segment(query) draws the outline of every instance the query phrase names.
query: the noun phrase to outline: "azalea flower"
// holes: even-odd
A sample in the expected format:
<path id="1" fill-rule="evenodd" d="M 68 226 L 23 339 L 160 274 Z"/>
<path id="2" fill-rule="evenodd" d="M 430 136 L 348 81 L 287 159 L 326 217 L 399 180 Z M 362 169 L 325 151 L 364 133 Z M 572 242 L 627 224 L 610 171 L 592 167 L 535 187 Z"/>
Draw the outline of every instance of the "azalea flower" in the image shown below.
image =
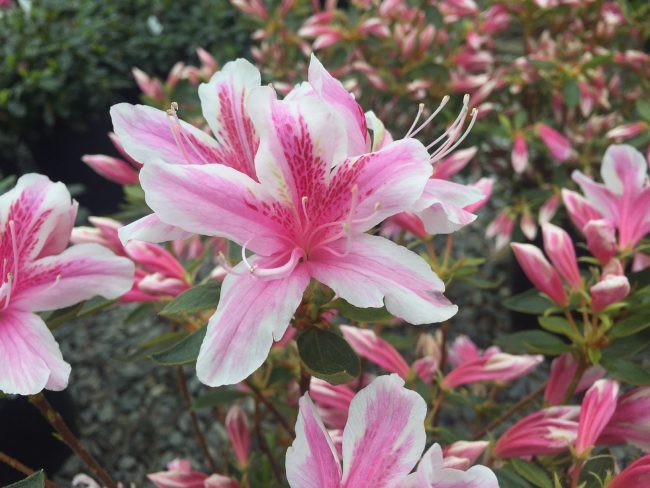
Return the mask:
<path id="1" fill-rule="evenodd" d="M 605 153 L 601 169 L 601 174 L 604 184 L 597 183 L 578 170 L 574 171 L 572 175 L 573 179 L 581 188 L 587 200 L 577 199 L 575 194 L 569 193 L 564 195 L 565 204 L 572 219 L 582 232 L 589 220 L 604 219 L 614 224 L 618 232 L 618 247 L 620 251 L 628 251 L 634 248 L 642 238 L 650 232 L 650 185 L 648 179 L 648 163 L 640 152 L 628 145 L 611 145 Z"/>
<path id="2" fill-rule="evenodd" d="M 286 454 L 286 469 L 289 485 L 293 488 L 328 488 L 372 486 L 376 488 L 400 486 L 423 488 L 441 488 L 457 485 L 469 488 L 494 488 L 498 486 L 495 475 L 488 468 L 476 466 L 466 472 L 443 467 L 442 452 L 439 445 L 434 445 L 421 460 L 416 473 L 409 475 L 421 456 L 425 446 L 426 436 L 423 424 L 426 416 L 426 404 L 420 395 L 403 387 L 404 381 L 396 374 L 379 377 L 355 396 L 350 405 L 349 420 L 344 427 L 342 445 L 342 469 L 339 456 L 308 394 L 301 397 L 298 419 L 296 423 L 296 438 Z"/>
<path id="3" fill-rule="evenodd" d="M 444 285 L 422 258 L 386 239 L 364 233 L 386 218 L 409 208 L 420 198 L 431 173 L 431 156 L 420 142 L 411 138 L 396 141 L 371 153 L 366 120 L 360 107 L 338 81 L 330 76 L 316 58 L 312 58 L 308 82 L 297 86 L 284 100 L 278 100 L 272 87 L 260 87 L 260 73 L 244 59 L 229 64 L 199 89 L 205 116 L 217 140 L 168 114 L 141 106 L 117 106 L 112 109 L 115 130 L 127 151 L 144 164 L 140 176 L 147 203 L 156 214 L 134 224 L 122 236 L 149 240 L 161 238 L 161 226 L 174 236 L 174 224 L 183 232 L 225 237 L 242 245 L 242 261 L 225 278 L 218 308 L 211 320 L 196 364 L 200 381 L 213 386 L 238 383 L 262 365 L 274 339 L 281 339 L 312 277 L 335 291 L 338 295 L 356 307 L 386 307 L 393 314 L 415 324 L 442 322 L 458 311 L 443 295 Z"/>
<path id="4" fill-rule="evenodd" d="M 7 394 L 35 394 L 44 389 L 62 390 L 67 386 L 71 368 L 64 360 L 57 343 L 44 321 L 35 312 L 54 310 L 67 307 L 97 295 L 110 299 L 117 298 L 131 287 L 133 279 L 133 263 L 125 258 L 117 257 L 106 248 L 95 244 L 76 245 L 67 249 L 78 206 L 72 199 L 64 184 L 52 182 L 43 175 L 29 174 L 21 177 L 13 189 L 0 196 L 0 260 L 3 264 L 0 279 L 0 384 L 0 390 Z"/>
<path id="5" fill-rule="evenodd" d="M 163 471 L 149 474 L 147 476 L 152 483 L 159 488 L 239 488 L 239 483 L 232 478 L 219 474 L 214 474 L 210 475 L 192 469 L 190 461 L 185 459 L 175 459 L 167 465 L 167 471 Z"/>

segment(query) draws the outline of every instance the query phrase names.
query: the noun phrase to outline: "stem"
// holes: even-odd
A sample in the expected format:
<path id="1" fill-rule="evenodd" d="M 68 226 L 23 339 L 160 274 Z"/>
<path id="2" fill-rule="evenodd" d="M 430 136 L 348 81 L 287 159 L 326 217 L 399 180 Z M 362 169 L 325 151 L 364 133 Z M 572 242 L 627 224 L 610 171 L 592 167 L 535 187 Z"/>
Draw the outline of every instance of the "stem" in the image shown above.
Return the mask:
<path id="1" fill-rule="evenodd" d="M 187 386 L 186 378 L 184 372 L 183 367 L 179 365 L 178 370 L 179 387 L 186 409 L 190 416 L 197 443 L 203 454 L 208 465 L 213 473 L 217 473 L 217 467 L 215 462 L 211 455 L 204 435 L 202 431 L 196 414 L 192 407 L 192 403 Z"/>
<path id="2" fill-rule="evenodd" d="M 278 483 L 282 483 L 282 477 L 281 473 L 279 469 L 264 437 L 261 432 L 260 425 L 261 422 L 259 406 L 260 401 L 255 401 L 255 431 L 259 446 L 261 451 L 264 452 L 269 460 L 270 464 Z"/>
<path id="3" fill-rule="evenodd" d="M 449 327 L 449 322 L 445 321 L 441 327 L 440 361 L 438 367 L 439 374 L 444 376 L 444 371 L 446 364 L 448 355 L 447 352 L 447 338 Z M 444 388 L 439 387 L 436 397 L 432 406 L 431 421 L 431 426 L 436 428 L 440 409 L 444 399 Z"/>
<path id="4" fill-rule="evenodd" d="M 448 234 L 447 238 L 442 266 L 443 270 L 447 268 L 448 261 L 450 257 L 451 253 L 451 249 L 453 244 L 453 234 Z"/>
<path id="5" fill-rule="evenodd" d="M 311 376 L 306 370 L 304 366 L 301 361 L 300 368 L 300 383 L 299 383 L 301 394 L 302 395 L 309 392 Z"/>
<path id="6" fill-rule="evenodd" d="M 17 471 L 27 476 L 34 474 L 35 470 L 31 469 L 14 458 L 1 451 L 0 452 L 0 461 Z M 58 488 L 58 485 L 46 478 L 44 482 L 46 488 Z"/>
<path id="7" fill-rule="evenodd" d="M 571 472 L 571 488 L 577 488 L 578 486 L 580 476 L 583 465 L 583 461 L 582 460 L 578 460 L 575 465 L 572 471 Z"/>
<path id="8" fill-rule="evenodd" d="M 545 382 L 515 404 L 507 411 L 489 424 L 483 429 L 474 435 L 474 440 L 480 439 L 490 431 L 494 429 L 510 418 L 513 415 L 532 401 L 545 390 L 547 383 Z"/>
<path id="9" fill-rule="evenodd" d="M 264 404 L 269 411 L 276 419 L 285 430 L 294 439 L 296 435 L 294 430 L 287 422 L 285 418 L 262 393 L 259 388 L 255 386 L 253 382 L 247 379 L 244 382 L 251 390 L 259 401 Z"/>
<path id="10" fill-rule="evenodd" d="M 40 412 L 43 416 L 57 432 L 64 443 L 68 445 L 73 452 L 83 461 L 90 470 L 101 482 L 106 488 L 116 488 L 116 484 L 107 472 L 97 461 L 83 446 L 80 441 L 69 428 L 59 413 L 54 410 L 42 393 L 29 396 L 29 400 Z"/>
<path id="11" fill-rule="evenodd" d="M 431 420 L 431 427 L 435 428 L 438 420 L 439 414 L 442 404 L 444 400 L 444 388 L 439 387 L 435 400 L 432 407 Z"/>
<path id="12" fill-rule="evenodd" d="M 425 246 L 430 258 L 432 263 L 437 264 L 437 257 L 433 243 L 432 238 L 428 238 L 425 242 Z"/>
<path id="13" fill-rule="evenodd" d="M 572 330 L 576 336 L 577 337 L 581 337 L 581 334 L 573 317 L 569 310 L 565 310 L 565 316 L 567 320 L 571 326 Z"/>

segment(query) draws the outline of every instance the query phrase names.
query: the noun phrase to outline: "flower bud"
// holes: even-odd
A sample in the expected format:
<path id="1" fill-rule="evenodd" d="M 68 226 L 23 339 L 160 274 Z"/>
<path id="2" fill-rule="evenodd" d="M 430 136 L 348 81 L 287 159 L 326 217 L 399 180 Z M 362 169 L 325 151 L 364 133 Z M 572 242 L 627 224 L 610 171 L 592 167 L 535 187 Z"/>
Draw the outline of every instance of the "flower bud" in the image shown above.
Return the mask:
<path id="1" fill-rule="evenodd" d="M 618 275 L 606 275 L 598 283 L 590 287 L 590 291 L 592 300 L 592 310 L 598 312 L 610 305 L 614 303 L 622 301 L 630 293 L 630 285 L 627 277 Z"/>
<path id="2" fill-rule="evenodd" d="M 594 445 L 612 417 L 616 408 L 617 399 L 619 391 L 619 383 L 612 380 L 601 379 L 596 382 L 587 392 L 583 400 L 580 411 L 578 431 L 575 444 L 576 454 L 580 457 L 586 456 Z"/>
<path id="3" fill-rule="evenodd" d="M 587 246 L 590 252 L 603 264 L 608 263 L 617 253 L 616 231 L 615 226 L 611 221 L 605 219 L 589 220 L 582 230 L 587 242 Z"/>
<path id="4" fill-rule="evenodd" d="M 391 345 L 376 335 L 372 330 L 342 325 L 341 324 L 340 329 L 343 335 L 352 348 L 361 356 L 376 364 L 389 372 L 399 374 L 402 378 L 406 379 L 410 371 L 410 367 L 398 351 Z"/>
<path id="5" fill-rule="evenodd" d="M 120 159 L 105 155 L 98 154 L 94 155 L 83 155 L 81 160 L 94 170 L 99 175 L 112 182 L 122 185 L 136 184 L 139 180 L 138 172 L 133 169 L 128 163 Z"/>
<path id="6" fill-rule="evenodd" d="M 573 155 L 573 151 L 568 140 L 564 136 L 554 129 L 544 124 L 538 124 L 538 134 L 554 158 L 560 161 L 564 161 L 568 159 Z"/>
<path id="7" fill-rule="evenodd" d="M 522 133 L 518 133 L 515 137 L 511 156 L 511 160 L 512 166 L 515 172 L 520 174 L 524 172 L 528 165 L 528 152 L 525 138 Z"/>
<path id="8" fill-rule="evenodd" d="M 226 429 L 239 466 L 246 466 L 250 452 L 250 431 L 245 411 L 238 405 L 233 405 L 228 411 L 225 422 Z"/>
<path id="9" fill-rule="evenodd" d="M 559 275 L 555 269 L 546 259 L 540 249 L 530 244 L 521 244 L 513 243 L 511 246 L 517 261 L 528 278 L 538 290 L 547 295 L 558 305 L 564 306 L 568 303 L 568 299 L 564 289 Z"/>
<path id="10" fill-rule="evenodd" d="M 542 227 L 544 249 L 553 264 L 560 274 L 573 290 L 578 290 L 582 285 L 582 279 L 578 268 L 577 259 L 573 243 L 568 233 L 559 227 L 549 223 L 545 223 Z"/>

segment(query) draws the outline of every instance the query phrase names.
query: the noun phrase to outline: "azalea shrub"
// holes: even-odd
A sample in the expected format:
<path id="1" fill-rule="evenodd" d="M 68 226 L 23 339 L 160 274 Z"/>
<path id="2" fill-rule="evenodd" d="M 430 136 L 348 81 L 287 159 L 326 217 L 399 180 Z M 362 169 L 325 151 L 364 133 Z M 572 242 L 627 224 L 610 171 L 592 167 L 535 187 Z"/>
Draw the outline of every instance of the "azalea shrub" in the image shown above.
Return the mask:
<path id="1" fill-rule="evenodd" d="M 362 87 L 344 84 L 332 74 L 341 71 L 326 53 L 306 57 L 304 52 L 366 42 L 331 30 L 330 22 L 358 21 L 350 12 L 384 8 L 384 15 L 412 15 L 408 27 L 396 18 L 360 17 L 368 35 L 405 44 L 414 25 L 434 38 L 476 25 L 498 35 L 516 15 L 530 14 L 527 37 L 534 46 L 538 17 L 585 7 L 581 2 L 492 5 L 486 14 L 468 1 L 439 3 L 428 16 L 403 3 L 353 3 L 349 10 L 282 2 L 275 14 L 261 2 L 236 2 L 240 9 L 279 29 L 296 28 L 295 15 L 306 15 L 306 25 L 322 27 L 313 46 L 304 41 L 316 32 L 280 30 L 287 44 L 267 43 L 269 50 L 301 46 L 295 73 L 269 71 L 268 59 L 255 56 L 263 71 L 244 59 L 219 63 L 206 50 L 199 50 L 200 66 L 176 64 L 164 81 L 134 69 L 145 105 L 117 104 L 110 109 L 114 131 L 110 136 L 120 156 L 86 155 L 83 160 L 105 178 L 124 187 L 125 202 L 119 215 L 93 217 L 75 227 L 77 207 L 64 185 L 35 174 L 23 175 L 0 197 L 2 270 L 0 293 L 0 390 L 6 395 L 25 395 L 88 468 L 70 481 L 77 486 L 108 487 L 145 480 L 117 480 L 68 428 L 41 391 L 66 389 L 71 371 L 50 330 L 108 308 L 125 308 L 127 321 L 151 324 L 159 336 L 140 345 L 133 358 L 178 370 L 182 395 L 203 458 L 164 460 L 147 477 L 157 487 L 415 487 L 420 488 L 573 487 L 645 487 L 650 477 L 650 376 L 646 350 L 650 344 L 649 161 L 633 144 L 612 144 L 599 131 L 589 136 L 590 154 L 548 125 L 533 126 L 550 152 L 567 151 L 586 164 L 553 166 L 553 172 L 570 174 L 553 182 L 554 200 L 545 206 L 538 243 L 511 243 L 512 255 L 534 287 L 506 298 L 503 306 L 536 319 L 538 328 L 500 335 L 488 347 L 478 347 L 486 338 L 458 334 L 453 290 L 460 285 L 495 295 L 501 287 L 482 278 L 483 256 L 465 256 L 453 243 L 470 238 L 495 185 L 517 187 L 489 166 L 471 183 L 457 176 L 470 161 L 488 157 L 503 133 L 485 137 L 488 117 L 535 116 L 512 100 L 485 115 L 485 99 L 451 93 L 430 106 L 417 104 L 438 81 L 432 77 L 421 98 L 394 92 L 377 79 Z M 542 154 L 515 164 L 545 192 L 547 181 L 537 179 L 548 170 Z M 211 408 L 222 427 L 223 439 L 206 438 L 195 410 Z M 0 460 L 29 475 L 22 486 L 52 486 L 52 479 L 0 453 Z M 506 208 L 488 228 L 504 248 L 514 224 Z M 185 382 L 193 374 L 204 386 L 199 396 L 191 397 Z M 600 4 L 606 28 L 623 10 Z M 514 142 L 522 158 L 533 127 Z M 516 93 L 516 82 L 507 77 L 490 79 Z M 561 112 L 572 121 L 586 117 L 564 105 Z M 576 37 L 593 31 L 574 28 L 565 32 Z M 461 66 L 458 81 L 474 76 Z M 538 85 L 525 88 L 541 98 Z M 648 70 L 640 61 L 629 69 Z"/>

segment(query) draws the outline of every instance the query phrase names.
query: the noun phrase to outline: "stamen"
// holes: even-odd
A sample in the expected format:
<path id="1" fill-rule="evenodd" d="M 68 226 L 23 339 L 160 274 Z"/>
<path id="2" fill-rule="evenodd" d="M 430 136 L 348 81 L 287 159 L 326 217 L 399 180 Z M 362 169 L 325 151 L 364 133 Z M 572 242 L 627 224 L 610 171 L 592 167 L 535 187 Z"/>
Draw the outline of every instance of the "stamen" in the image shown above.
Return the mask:
<path id="1" fill-rule="evenodd" d="M 182 133 L 180 122 L 176 113 L 178 106 L 177 102 L 172 102 L 170 107 L 167 111 L 169 125 L 172 135 L 177 146 L 180 150 L 185 158 L 186 162 L 191 165 L 191 162 L 189 156 L 185 148 L 180 139 L 180 136 Z"/>
<path id="2" fill-rule="evenodd" d="M 478 113 L 478 109 L 473 108 L 471 112 L 471 118 L 469 123 L 467 127 L 462 135 L 449 149 L 444 152 L 444 154 L 438 155 L 433 154 L 431 158 L 432 163 L 437 161 L 443 157 L 454 151 L 465 139 L 469 134 L 474 125 L 477 118 Z"/>
<path id="3" fill-rule="evenodd" d="M 428 125 L 440 112 L 446 105 L 450 99 L 449 95 L 445 95 L 442 99 L 438 107 L 414 132 L 409 131 L 406 137 L 413 137 L 416 135 Z"/>
<path id="4" fill-rule="evenodd" d="M 219 264 L 224 268 L 227 273 L 239 276 L 246 274 L 247 273 L 237 271 L 229 264 L 226 258 L 221 251 L 219 251 L 216 259 Z"/>
<path id="5" fill-rule="evenodd" d="M 7 280 L 0 288 L 0 299 L 4 293 L 5 295 L 5 299 L 2 310 L 5 310 L 8 306 L 10 302 L 12 292 L 12 288 L 13 276 L 11 272 L 7 274 Z"/>
<path id="6" fill-rule="evenodd" d="M 309 214 L 308 213 L 307 208 L 308 196 L 303 196 L 301 199 L 301 203 L 304 216 L 306 220 L 306 223 L 309 224 L 310 222 Z"/>
<path id="7" fill-rule="evenodd" d="M 273 268 L 261 268 L 256 265 L 250 271 L 254 276 L 261 277 L 272 277 L 279 278 L 290 273 L 295 267 L 300 259 L 304 255 L 304 251 L 300 248 L 296 247 L 293 250 L 287 263 L 281 266 Z"/>
<path id="8" fill-rule="evenodd" d="M 405 135 L 404 138 L 406 138 L 410 137 L 411 132 L 413 131 L 424 109 L 424 103 L 420 103 L 418 106 L 418 111 L 412 124 Z"/>

